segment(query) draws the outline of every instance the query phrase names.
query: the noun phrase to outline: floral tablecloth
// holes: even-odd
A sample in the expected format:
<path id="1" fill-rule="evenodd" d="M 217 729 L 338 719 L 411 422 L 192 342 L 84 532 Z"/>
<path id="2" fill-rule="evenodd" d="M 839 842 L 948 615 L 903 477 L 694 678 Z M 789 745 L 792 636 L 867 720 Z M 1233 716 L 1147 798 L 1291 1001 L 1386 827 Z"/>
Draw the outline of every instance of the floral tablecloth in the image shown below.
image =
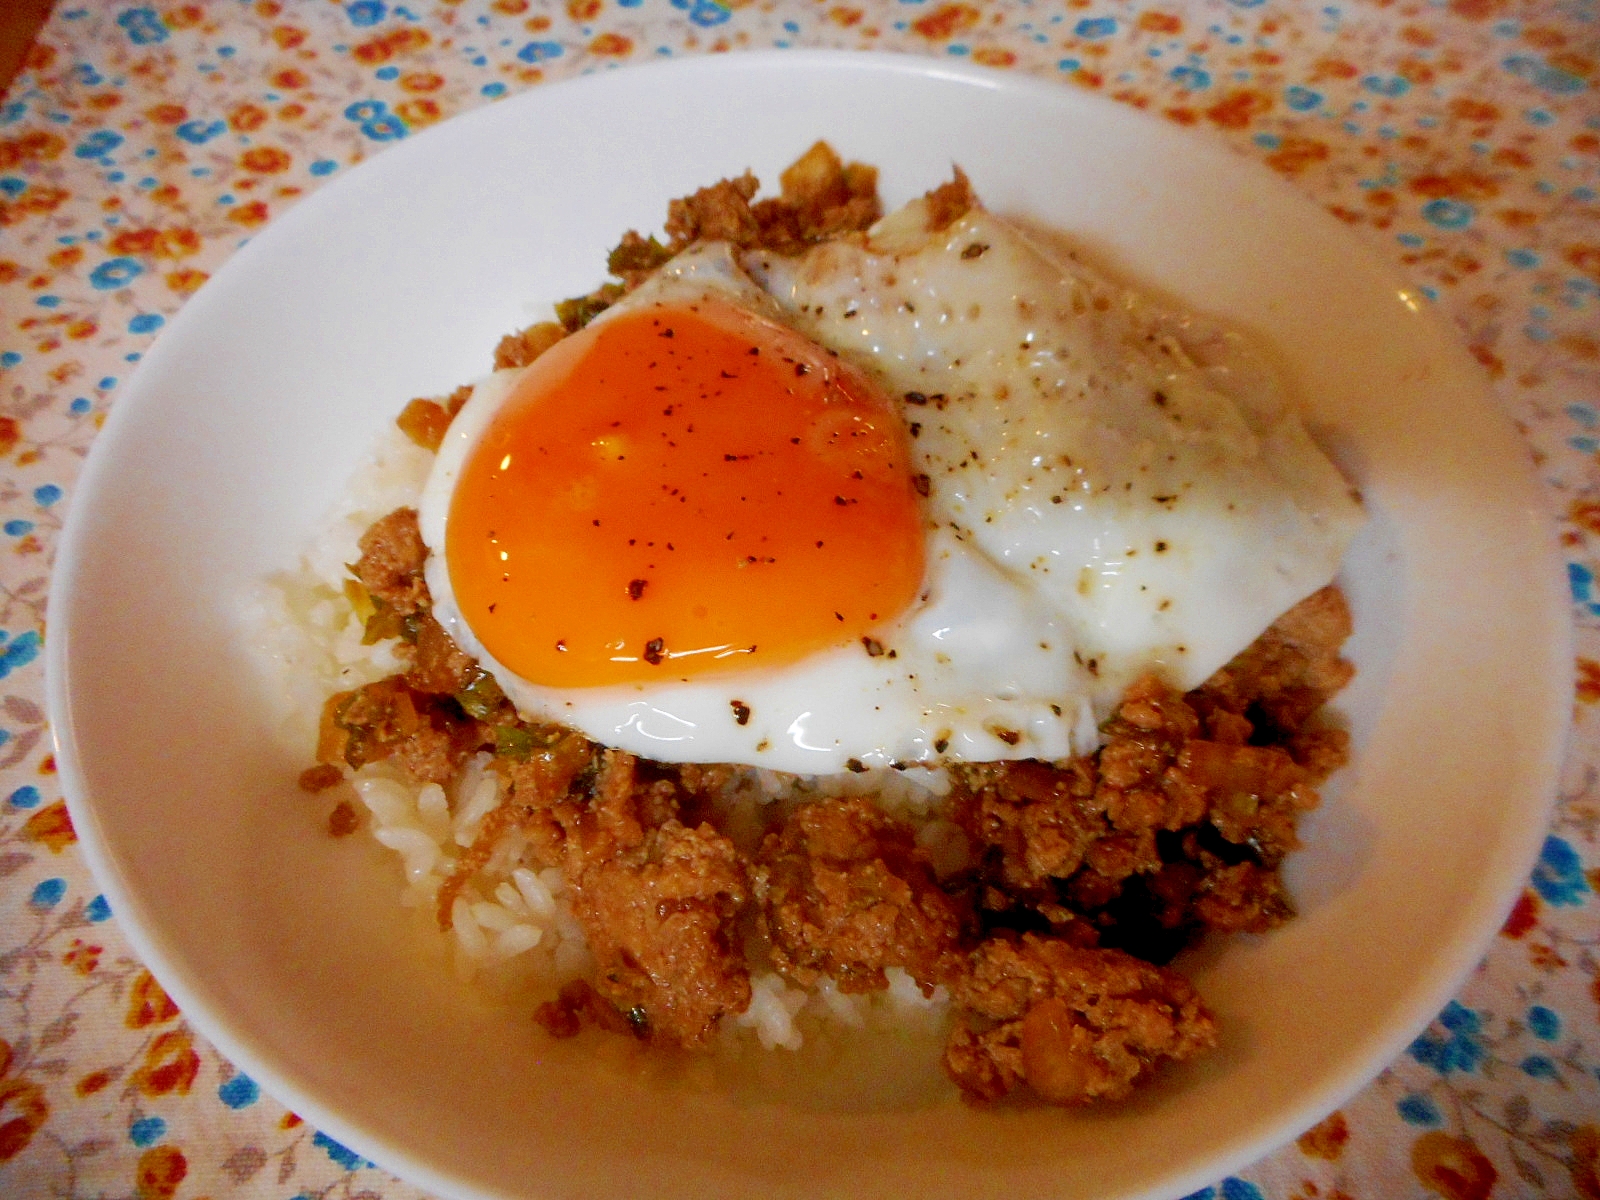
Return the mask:
<path id="1" fill-rule="evenodd" d="M 1408 1197 L 1600 1197 L 1600 474 L 1600 9 L 1593 0 L 1008 0 L 986 4 L 929 0 L 346 0 L 233 0 L 155 5 L 59 2 L 0 107 L 0 1194 L 15 1197 L 413 1197 L 421 1195 L 288 1113 L 201 1039 L 132 954 L 79 854 L 56 778 L 42 702 L 41 651 L 50 560 L 84 455 L 124 381 L 161 327 L 252 232 L 384 145 L 457 113 L 550 81 L 669 56 L 789 46 L 869 48 L 975 61 L 1106 93 L 1263 161 L 1364 236 L 1445 313 L 1530 441 L 1562 539 L 1578 636 L 1576 721 L 1557 812 L 1537 868 L 1482 965 L 1426 1031 L 1375 1082 L 1298 1141 L 1195 1196 L 1228 1200 L 1390 1200 Z"/>

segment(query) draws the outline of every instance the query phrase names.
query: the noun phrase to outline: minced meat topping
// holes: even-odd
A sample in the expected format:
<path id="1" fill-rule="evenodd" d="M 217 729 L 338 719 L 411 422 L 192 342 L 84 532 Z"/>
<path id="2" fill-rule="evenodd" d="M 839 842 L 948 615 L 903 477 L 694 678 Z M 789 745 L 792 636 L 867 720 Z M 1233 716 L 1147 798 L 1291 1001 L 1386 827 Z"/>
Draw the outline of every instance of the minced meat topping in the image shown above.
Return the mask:
<path id="1" fill-rule="evenodd" d="M 513 829 L 532 863 L 560 871 L 596 967 L 537 1010 L 539 1024 L 558 1037 L 589 1025 L 694 1048 L 751 1003 L 752 957 L 802 988 L 830 979 L 842 993 L 884 990 L 889 969 L 901 968 L 929 996 L 942 986 L 953 1002 L 944 1071 L 969 1099 L 990 1102 L 1021 1088 L 1051 1103 L 1074 1105 L 1123 1097 L 1165 1062 L 1189 1059 L 1215 1044 L 1216 1024 L 1192 984 L 1167 963 L 1206 932 L 1267 931 L 1293 913 L 1279 870 L 1324 780 L 1346 760 L 1347 737 L 1317 716 L 1352 673 L 1339 654 L 1351 621 L 1342 593 L 1330 586 L 1297 605 L 1200 688 L 1181 694 L 1153 676 L 1134 683 L 1106 725 L 1098 753 L 1064 762 L 1022 761 L 953 765 L 946 812 L 971 847 L 964 866 L 941 875 L 911 826 L 862 796 L 820 796 L 796 805 L 774 805 L 765 830 L 719 829 L 715 798 L 743 769 L 725 764 L 662 765 L 599 746 L 569 728 L 522 720 L 489 676 L 433 620 L 415 511 L 404 507 L 376 521 L 363 537 L 347 591 L 372 640 L 394 639 L 404 672 L 328 698 L 307 789 L 328 797 L 339 773 L 390 760 L 416 781 L 449 783 L 472 755 L 484 755 L 508 798 L 487 816 L 438 895 L 438 924 L 447 929 L 459 891 Z M 727 180 L 672 203 L 666 245 L 629 233 L 609 260 L 620 281 L 565 305 L 559 326 L 545 322 L 501 341 L 496 365 L 524 365 L 685 246 L 709 237 L 784 253 L 866 228 L 880 215 L 874 172 L 819 145 L 784 173 L 782 198 L 756 201 L 753 177 Z M 403 426 L 421 445 L 436 444 L 459 399 L 413 403 Z M 972 201 L 962 176 L 929 196 L 930 208 L 952 220 Z M 339 796 L 332 832 L 349 833 L 348 801 Z"/>
<path id="2" fill-rule="evenodd" d="M 804 804 L 762 841 L 755 870 L 760 917 L 770 940 L 773 965 L 786 977 L 805 987 L 827 975 L 844 992 L 866 992 L 887 987 L 886 967 L 901 967 L 928 994 L 960 973 L 959 956 L 971 923 L 969 906 L 941 889 L 926 855 L 917 848 L 911 826 L 883 815 L 870 801 L 857 797 Z"/>
<path id="3" fill-rule="evenodd" d="M 745 851 L 718 825 L 707 798 L 739 774 L 737 766 L 651 763 L 601 747 L 570 729 L 520 720 L 501 696 L 487 704 L 477 668 L 422 611 L 407 672 L 330 698 L 324 711 L 321 763 L 346 768 L 390 758 L 418 781 L 449 782 L 470 754 L 486 752 L 510 795 L 486 820 L 438 898 L 439 925 L 448 929 L 453 896 L 512 827 L 522 831 L 534 862 L 561 870 L 597 968 L 590 984 L 567 987 L 538 1013 L 543 1026 L 563 1036 L 588 1023 L 692 1048 L 751 1002 L 750 953 L 802 988 L 830 978 L 843 993 L 882 990 L 888 968 L 900 967 L 927 993 L 944 986 L 956 1013 L 943 1066 L 972 1100 L 994 1100 L 1020 1087 L 1052 1103 L 1075 1104 L 1121 1097 L 1164 1062 L 1190 1058 L 1215 1042 L 1214 1020 L 1191 984 L 1165 963 L 1203 932 L 1267 931 L 1293 913 L 1279 867 L 1296 844 L 1296 820 L 1318 802 L 1317 786 L 1345 760 L 1345 734 L 1315 721 L 1350 621 L 1341 593 L 1330 587 L 1301 603 L 1201 689 L 1182 695 L 1150 677 L 1130 687 L 1096 755 L 1057 763 L 1022 761 L 954 766 L 949 811 L 973 848 L 967 867 L 941 877 L 909 826 L 859 796 L 820 797 L 788 809 Z"/>

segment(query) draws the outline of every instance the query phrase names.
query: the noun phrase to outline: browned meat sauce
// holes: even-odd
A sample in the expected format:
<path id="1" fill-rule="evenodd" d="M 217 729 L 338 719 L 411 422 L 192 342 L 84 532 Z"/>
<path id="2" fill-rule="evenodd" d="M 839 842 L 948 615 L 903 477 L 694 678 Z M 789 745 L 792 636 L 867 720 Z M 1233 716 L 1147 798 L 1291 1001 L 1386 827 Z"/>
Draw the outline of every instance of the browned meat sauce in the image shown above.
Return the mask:
<path id="1" fill-rule="evenodd" d="M 761 844 L 756 872 L 760 919 L 771 941 L 772 964 L 782 975 L 807 988 L 827 975 L 847 994 L 886 988 L 885 968 L 902 967 L 928 995 L 960 972 L 960 950 L 972 925 L 970 906 L 941 889 L 926 855 L 916 845 L 912 827 L 883 815 L 868 799 L 850 798 L 804 804 Z"/>
<path id="2" fill-rule="evenodd" d="M 1215 1044 L 1215 1024 L 1190 982 L 1165 964 L 1204 932 L 1266 931 L 1293 912 L 1279 870 L 1323 781 L 1346 760 L 1346 736 L 1316 716 L 1352 673 L 1339 654 L 1351 621 L 1342 593 L 1331 586 L 1301 602 L 1201 687 L 1183 695 L 1152 676 L 1134 684 L 1106 725 L 1098 753 L 1066 762 L 1021 761 L 954 766 L 949 814 L 970 842 L 969 865 L 941 879 L 910 826 L 858 796 L 773 806 L 769 827 L 752 839 L 718 827 L 714 798 L 741 770 L 725 764 L 667 766 L 601 747 L 571 729 L 521 720 L 493 680 L 432 619 L 416 511 L 402 508 L 377 521 L 362 538 L 350 588 L 370 641 L 396 638 L 406 671 L 328 699 L 307 790 L 321 793 L 334 782 L 328 772 L 391 759 L 417 781 L 449 782 L 473 753 L 488 752 L 509 798 L 487 818 L 438 896 L 438 924 L 448 930 L 455 899 L 510 829 L 520 829 L 540 867 L 560 868 L 597 967 L 592 982 L 570 982 L 535 1014 L 551 1035 L 572 1036 L 585 1024 L 693 1048 L 751 1002 L 749 949 L 800 987 L 829 978 L 845 993 L 883 990 L 888 968 L 901 968 L 928 994 L 945 986 L 955 1013 L 943 1066 L 969 1099 L 993 1101 L 1021 1087 L 1049 1102 L 1074 1105 L 1123 1097 L 1164 1062 L 1188 1059 Z M 496 366 L 523 366 L 696 239 L 718 238 L 784 253 L 868 226 L 879 214 L 875 172 L 817 145 L 784 173 L 782 197 L 758 201 L 752 175 L 724 181 L 671 204 L 666 245 L 630 232 L 608 260 L 617 282 L 557 307 L 559 319 L 506 337 L 496 350 Z M 469 388 L 440 401 L 414 400 L 399 423 L 417 443 L 434 449 Z M 928 197 L 929 218 L 945 226 L 973 203 L 960 172 Z M 329 826 L 340 835 L 356 827 L 344 799 Z"/>
<path id="3" fill-rule="evenodd" d="M 748 972 L 733 926 L 748 897 L 746 865 L 729 840 L 706 822 L 690 828 L 676 817 L 677 787 L 667 778 L 648 783 L 636 777 L 634 756 L 605 750 L 594 796 L 567 827 L 562 869 L 572 887 L 574 912 L 599 963 L 595 986 L 633 1025 L 690 1047 L 703 1041 L 723 1014 L 743 1011 L 751 999 Z"/>
<path id="4" fill-rule="evenodd" d="M 945 1052 L 945 1070 L 969 1097 L 995 1101 L 1023 1082 L 1048 1102 L 1073 1105 L 1122 1098 L 1163 1061 L 1187 1059 L 1215 1044 L 1215 1026 L 1191 983 L 1176 971 L 1143 961 L 1121 951 L 1076 945 L 1068 938 L 1000 934 L 980 943 L 952 991 L 968 1018 L 951 1036 Z"/>
<path id="5" fill-rule="evenodd" d="M 448 929 L 454 897 L 513 825 L 523 831 L 539 864 L 561 869 L 598 968 L 592 985 L 569 985 L 537 1014 L 545 1029 L 565 1037 L 586 1023 L 691 1047 L 705 1043 L 722 1017 L 744 1011 L 751 995 L 742 924 L 752 918 L 773 968 L 802 987 L 830 977 L 844 993 L 883 989 L 888 968 L 901 967 L 927 992 L 947 986 L 958 1016 L 944 1056 L 947 1074 L 973 1100 L 994 1100 L 1023 1085 L 1047 1101 L 1071 1105 L 1121 1097 L 1164 1061 L 1185 1059 L 1214 1044 L 1214 1022 L 1189 982 L 1163 964 L 1202 931 L 1268 930 L 1292 913 L 1278 868 L 1295 845 L 1297 817 L 1317 804 L 1317 786 L 1345 760 L 1345 735 L 1312 719 L 1321 703 L 1349 674 L 1337 655 L 1350 621 L 1341 593 L 1329 587 L 1301 603 L 1202 688 L 1183 695 L 1152 678 L 1135 683 L 1106 727 L 1098 754 L 1061 763 L 1026 761 L 955 766 L 952 813 L 973 846 L 971 867 L 940 880 L 910 827 L 860 797 L 823 798 L 793 807 L 746 856 L 716 824 L 707 799 L 737 773 L 731 766 L 655 764 L 600 747 L 570 729 L 520 721 L 497 688 L 421 608 L 401 636 L 407 672 L 330 698 L 324 712 L 321 761 L 353 767 L 392 757 L 416 780 L 448 782 L 471 753 L 488 750 L 510 798 L 489 816 L 439 895 L 439 925 Z M 385 550 L 383 575 L 398 598 L 412 595 L 411 573 Z M 391 534 L 406 527 L 403 511 L 377 523 Z"/>
<path id="6" fill-rule="evenodd" d="M 403 617 L 429 607 L 432 601 L 422 572 L 428 552 L 420 534 L 416 510 L 409 508 L 400 508 L 378 520 L 363 534 L 358 544 L 361 553 L 353 572 L 375 603 L 382 605 Z"/>
<path id="7" fill-rule="evenodd" d="M 760 249 L 792 255 L 817 242 L 866 230 L 882 213 L 875 168 L 861 163 L 843 163 L 829 145 L 819 142 L 780 175 L 781 196 L 756 200 L 759 183 L 750 173 L 706 187 L 670 203 L 665 226 L 667 244 L 630 230 L 608 257 L 608 269 L 620 282 L 607 283 L 591 294 L 557 304 L 556 315 L 566 331 L 577 329 L 679 252 L 698 241 L 722 240 L 744 249 Z M 965 178 L 958 173 L 956 182 L 940 189 L 939 228 L 959 217 L 973 202 Z M 514 349 L 516 339 L 531 337 L 537 344 L 547 335 L 537 326 L 502 342 L 496 364 L 517 365 L 532 360 Z"/>
<path id="8" fill-rule="evenodd" d="M 964 767 L 956 816 L 979 851 L 979 905 L 993 920 L 1044 929 L 1083 918 L 1100 931 L 1103 940 L 1162 963 L 1202 930 L 1261 932 L 1282 922 L 1292 911 L 1277 868 L 1297 843 L 1297 818 L 1318 803 L 1318 787 L 1347 757 L 1345 732 L 1309 720 L 1350 675 L 1337 653 L 1351 629 L 1343 594 L 1331 586 L 1304 600 L 1200 688 L 1184 696 L 1152 677 L 1135 683 L 1104 730 L 1104 745 L 1095 757 L 1058 764 L 1028 761 Z"/>

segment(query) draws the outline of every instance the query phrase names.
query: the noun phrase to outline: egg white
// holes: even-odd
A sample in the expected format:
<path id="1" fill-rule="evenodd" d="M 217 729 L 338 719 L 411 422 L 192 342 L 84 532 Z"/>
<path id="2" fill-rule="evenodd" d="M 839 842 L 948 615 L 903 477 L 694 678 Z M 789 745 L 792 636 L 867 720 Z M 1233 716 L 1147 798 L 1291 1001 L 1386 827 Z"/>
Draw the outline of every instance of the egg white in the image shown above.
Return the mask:
<path id="1" fill-rule="evenodd" d="M 1312 440 L 1260 356 L 1238 336 L 1162 309 L 1136 292 L 1101 279 L 1071 258 L 1057 236 L 1022 227 L 979 208 L 933 235 L 918 223 L 920 201 L 890 218 L 865 242 L 827 242 L 798 260 L 756 254 L 745 264 L 795 328 L 860 363 L 902 401 L 902 415 L 914 427 L 913 468 L 929 475 L 931 515 L 1011 580 L 1041 598 L 1063 622 L 1078 658 L 1094 667 L 1088 690 L 1103 715 L 1137 676 L 1154 669 L 1183 690 L 1197 686 L 1252 641 L 1281 613 L 1331 580 L 1364 514 L 1348 482 Z"/>
<path id="2" fill-rule="evenodd" d="M 418 504 L 435 615 L 461 647 L 481 660 L 526 717 L 564 722 L 603 743 L 663 761 L 734 762 L 805 774 L 901 764 L 1062 757 L 1094 750 L 1098 726 L 1128 682 L 1149 669 L 1190 688 L 1251 642 L 1277 615 L 1330 580 L 1361 516 L 1345 482 L 1285 406 L 1251 384 L 1259 373 L 1195 362 L 1195 347 L 1225 344 L 1214 331 L 1186 332 L 1180 321 L 1078 269 L 1047 243 L 978 209 L 938 236 L 917 235 L 915 207 L 883 224 L 870 242 L 831 242 L 793 260 L 706 244 L 680 256 L 609 312 L 714 295 L 784 322 L 859 363 L 896 397 L 913 431 L 914 469 L 928 475 L 927 571 L 919 601 L 875 634 L 881 653 L 853 643 L 789 666 L 683 680 L 670 672 L 651 684 L 559 690 L 528 683 L 489 656 L 458 610 L 444 553 L 450 501 L 466 455 L 521 375 L 502 371 L 480 383 L 449 429 Z"/>

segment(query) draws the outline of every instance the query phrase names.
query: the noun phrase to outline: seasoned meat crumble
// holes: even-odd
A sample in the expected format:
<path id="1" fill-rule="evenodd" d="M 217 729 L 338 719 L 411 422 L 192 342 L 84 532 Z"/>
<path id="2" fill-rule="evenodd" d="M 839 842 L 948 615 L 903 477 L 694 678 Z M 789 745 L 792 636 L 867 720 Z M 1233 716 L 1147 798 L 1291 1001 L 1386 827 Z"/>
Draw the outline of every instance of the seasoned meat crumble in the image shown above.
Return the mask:
<path id="1" fill-rule="evenodd" d="M 1187 1059 L 1215 1043 L 1215 1022 L 1186 978 L 1163 964 L 1201 932 L 1266 931 L 1293 912 L 1278 869 L 1296 843 L 1296 820 L 1317 803 L 1317 786 L 1345 760 L 1346 736 L 1313 720 L 1330 683 L 1347 677 L 1336 651 L 1350 629 L 1343 596 L 1329 587 L 1298 605 L 1204 687 L 1183 695 L 1149 677 L 1130 687 L 1096 755 L 1053 764 L 1029 760 L 955 767 L 950 811 L 973 847 L 968 868 L 941 879 L 909 826 L 859 796 L 822 797 L 794 807 L 744 853 L 714 822 L 704 799 L 728 782 L 737 767 L 647 764 L 563 728 L 520 721 L 502 698 L 485 706 L 480 672 L 425 611 L 414 610 L 407 672 L 330 698 L 323 717 L 322 764 L 353 767 L 391 757 L 416 779 L 443 782 L 480 750 L 509 787 L 509 799 L 489 815 L 439 897 L 439 926 L 448 928 L 454 894 L 514 825 L 538 862 L 561 870 L 597 966 L 592 985 L 568 986 L 538 1014 L 545 1028 L 564 1037 L 587 1023 L 692 1047 L 706 1043 L 720 1021 L 750 1004 L 750 965 L 740 922 L 750 914 L 772 967 L 801 987 L 829 977 L 843 993 L 884 989 L 887 969 L 899 966 L 928 994 L 946 987 L 958 1014 L 943 1060 L 947 1074 L 972 1100 L 995 1100 L 1022 1085 L 1054 1104 L 1120 1098 L 1164 1061 Z M 405 570 L 384 553 L 386 585 L 397 599 L 416 595 Z M 390 536 L 407 524 L 404 509 L 378 523 Z"/>
<path id="2" fill-rule="evenodd" d="M 959 952 L 973 920 L 961 898 L 942 891 L 926 855 L 916 846 L 912 828 L 883 814 L 870 801 L 857 797 L 804 804 L 761 844 L 756 873 L 760 918 L 771 942 L 770 953 L 778 972 L 806 987 L 827 975 L 845 992 L 866 992 L 887 987 L 885 968 L 900 966 L 928 995 L 959 973 Z"/>
<path id="3" fill-rule="evenodd" d="M 728 839 L 706 823 L 691 828 L 669 813 L 676 807 L 676 785 L 665 779 L 641 785 L 636 779 L 634 756 L 605 750 L 595 796 L 566 832 L 564 868 L 574 893 L 574 910 L 598 963 L 595 988 L 635 1026 L 689 1047 L 703 1042 L 723 1014 L 743 1011 L 750 999 L 749 973 L 735 938 L 735 922 L 748 897 L 747 866 Z"/>
<path id="4" fill-rule="evenodd" d="M 973 951 L 952 992 L 967 1017 L 946 1044 L 946 1072 L 970 1097 L 996 1101 L 1024 1081 L 1040 1097 L 1058 1104 L 1078 1104 L 1123 1098 L 1162 1061 L 1187 1059 L 1215 1044 L 1215 1024 L 1192 985 L 1176 971 L 1145 962 L 1121 951 L 1077 945 L 1070 938 L 1000 935 L 987 938 Z"/>
<path id="5" fill-rule="evenodd" d="M 1352 627 L 1344 596 L 1331 586 L 1302 601 L 1200 687 L 1183 694 L 1153 675 L 1134 682 L 1103 727 L 1099 751 L 1068 760 L 954 764 L 940 815 L 966 842 L 961 865 L 939 864 L 919 842 L 920 827 L 861 795 L 826 794 L 769 806 L 761 829 L 733 828 L 717 799 L 747 775 L 735 764 L 659 764 L 601 746 L 569 728 L 522 719 L 490 676 L 433 619 L 416 510 L 396 508 L 363 534 L 345 591 L 371 641 L 393 642 L 405 670 L 326 700 L 314 766 L 301 777 L 306 791 L 335 799 L 334 832 L 350 833 L 352 808 L 333 788 L 345 773 L 385 760 L 419 783 L 451 784 L 472 760 L 497 777 L 504 800 L 484 816 L 435 898 L 438 927 L 449 930 L 468 881 L 515 835 L 524 861 L 560 874 L 594 967 L 537 1008 L 538 1023 L 560 1038 L 591 1026 L 674 1045 L 699 1048 L 752 1003 L 752 969 L 769 968 L 802 989 L 830 980 L 841 994 L 882 992 L 892 970 L 904 971 L 925 996 L 948 995 L 952 1008 L 943 1069 L 969 1100 L 994 1101 L 1019 1089 L 1064 1106 L 1120 1099 L 1167 1062 L 1186 1060 L 1215 1045 L 1217 1026 L 1193 985 L 1168 963 L 1201 934 L 1267 931 L 1293 914 L 1280 869 L 1323 782 L 1346 761 L 1347 737 L 1318 714 L 1352 674 L 1339 652 Z M 783 174 L 781 198 L 758 200 L 753 176 L 722 181 L 671 204 L 664 244 L 629 232 L 608 260 L 617 281 L 557 307 L 558 318 L 507 336 L 495 350 L 496 367 L 524 366 L 690 244 L 713 238 L 783 254 L 865 229 L 881 214 L 873 169 L 841 161 L 821 142 Z M 407 405 L 399 426 L 424 449 L 435 449 L 469 388 Z M 930 218 L 948 225 L 973 202 L 964 175 L 928 195 Z"/>

